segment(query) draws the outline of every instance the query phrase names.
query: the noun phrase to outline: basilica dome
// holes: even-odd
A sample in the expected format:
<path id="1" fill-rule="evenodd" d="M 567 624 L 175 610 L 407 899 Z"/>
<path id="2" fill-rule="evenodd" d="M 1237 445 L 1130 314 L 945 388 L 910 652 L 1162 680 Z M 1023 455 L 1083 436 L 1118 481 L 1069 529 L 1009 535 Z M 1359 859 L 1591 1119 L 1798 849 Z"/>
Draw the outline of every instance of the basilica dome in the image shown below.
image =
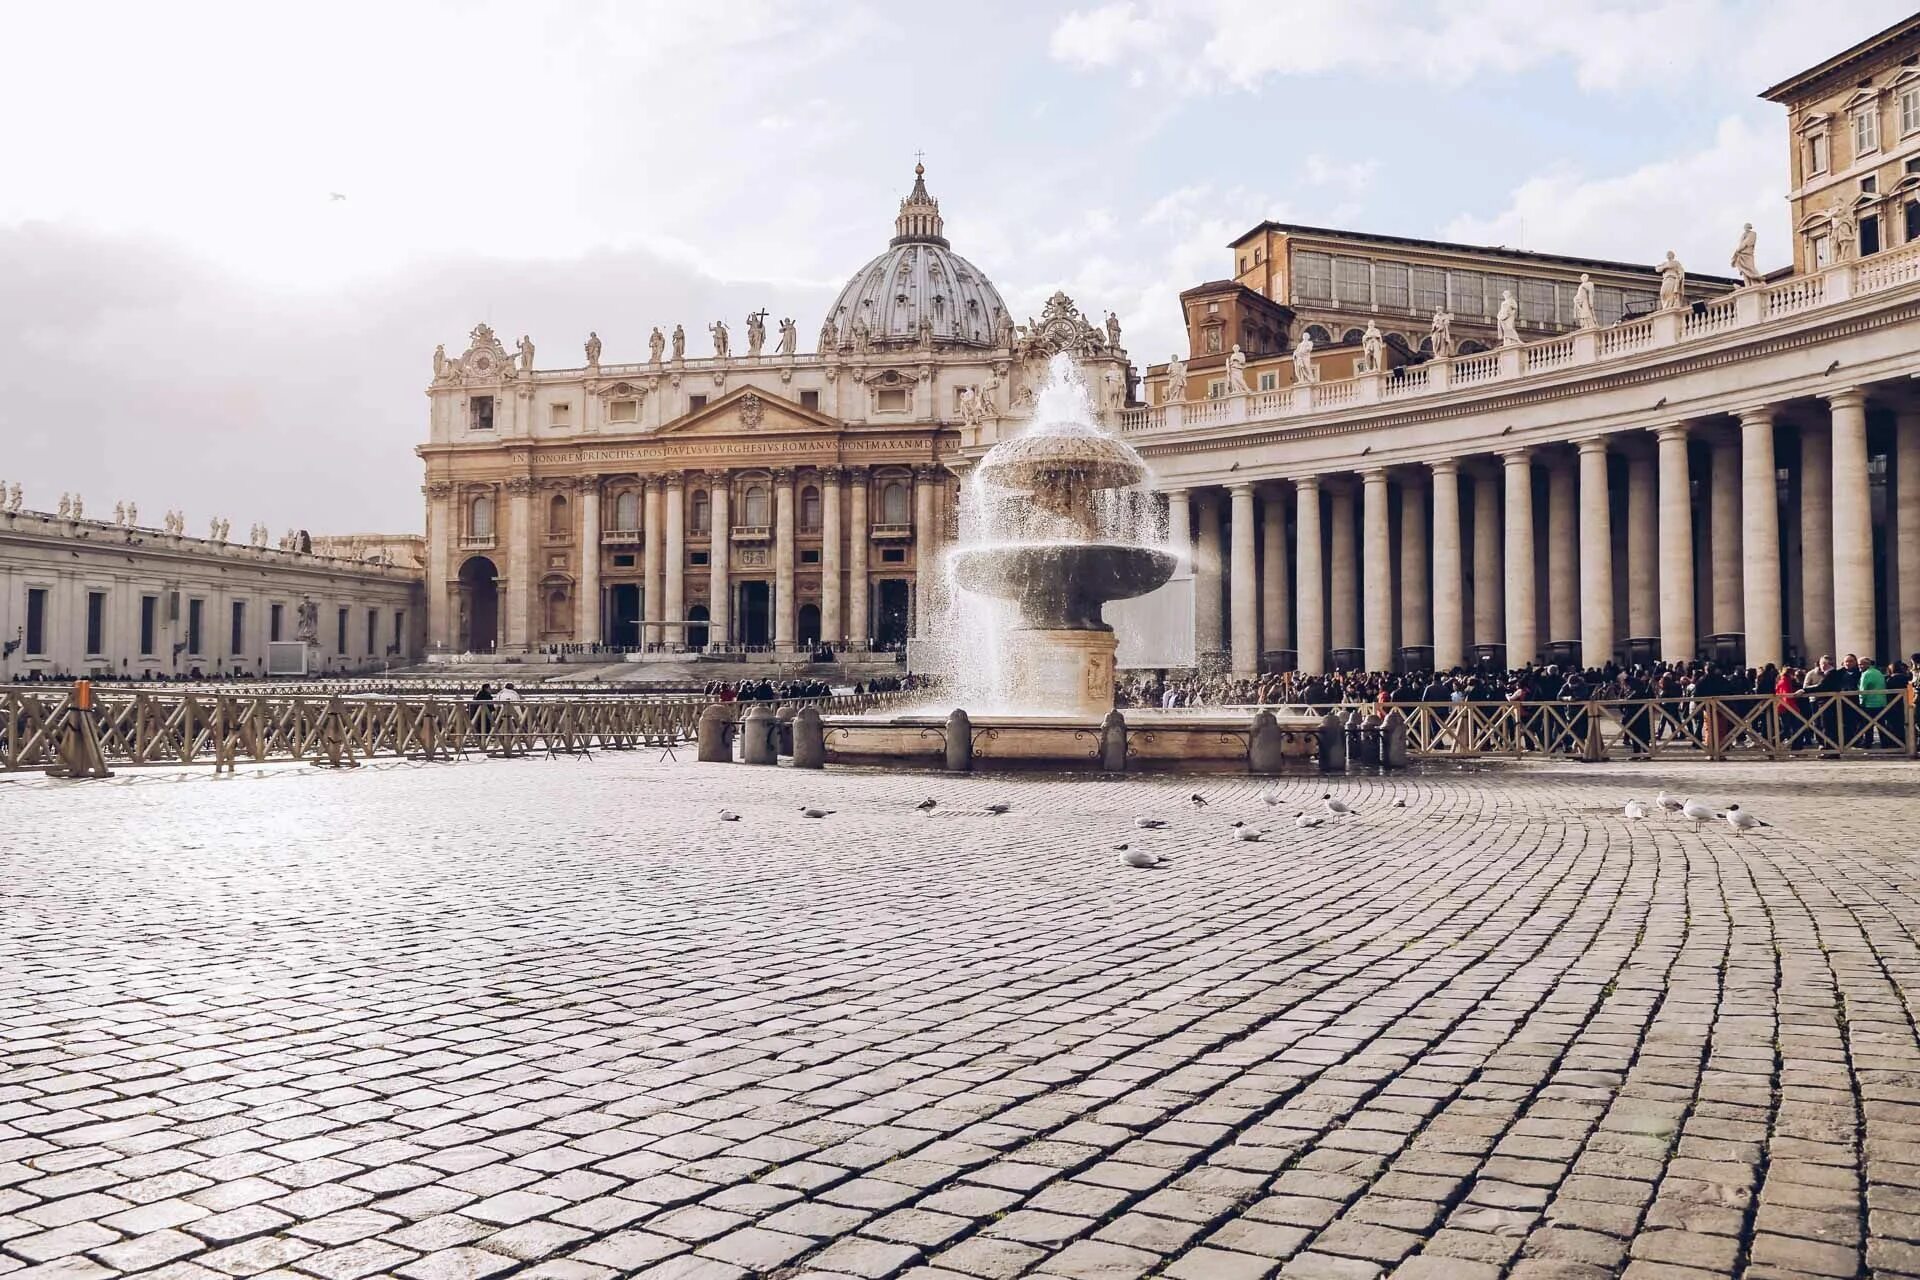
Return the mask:
<path id="1" fill-rule="evenodd" d="M 924 182 L 924 167 L 916 164 L 914 189 L 900 204 L 895 234 L 886 251 L 855 272 L 829 311 L 821 333 L 821 349 L 856 347 L 964 346 L 990 349 L 1011 318 L 997 289 L 978 268 L 953 251 L 944 236 L 938 203 L 929 195 Z"/>

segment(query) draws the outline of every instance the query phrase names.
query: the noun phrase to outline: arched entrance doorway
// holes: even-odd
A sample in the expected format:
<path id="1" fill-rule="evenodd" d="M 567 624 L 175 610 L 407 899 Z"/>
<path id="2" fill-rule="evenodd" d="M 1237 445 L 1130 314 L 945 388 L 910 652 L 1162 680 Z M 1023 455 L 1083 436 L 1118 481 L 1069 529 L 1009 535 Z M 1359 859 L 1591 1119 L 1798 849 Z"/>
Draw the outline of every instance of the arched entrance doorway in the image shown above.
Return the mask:
<path id="1" fill-rule="evenodd" d="M 708 643 L 710 617 L 708 607 L 702 603 L 690 607 L 687 611 L 686 646 L 689 650 L 697 651 L 705 649 Z"/>
<path id="2" fill-rule="evenodd" d="M 821 635 L 821 611 L 818 605 L 809 603 L 800 606 L 797 616 L 798 647 L 806 651 L 818 646 Z"/>
<path id="3" fill-rule="evenodd" d="M 458 638 L 465 652 L 492 652 L 498 644 L 498 571 L 493 562 L 485 556 L 475 556 L 464 562 L 459 573 L 461 620 Z"/>

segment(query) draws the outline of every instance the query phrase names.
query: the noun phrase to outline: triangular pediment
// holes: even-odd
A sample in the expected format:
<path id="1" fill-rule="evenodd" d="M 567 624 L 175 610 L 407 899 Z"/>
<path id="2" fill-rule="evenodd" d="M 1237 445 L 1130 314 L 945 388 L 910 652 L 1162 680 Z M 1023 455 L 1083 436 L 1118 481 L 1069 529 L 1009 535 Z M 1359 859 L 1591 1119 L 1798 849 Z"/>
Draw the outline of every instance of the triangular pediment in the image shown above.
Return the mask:
<path id="1" fill-rule="evenodd" d="M 657 434 L 661 436 L 694 437 L 801 434 L 842 431 L 842 424 L 835 419 L 756 386 L 747 386 L 729 391 L 701 408 L 662 425 Z"/>

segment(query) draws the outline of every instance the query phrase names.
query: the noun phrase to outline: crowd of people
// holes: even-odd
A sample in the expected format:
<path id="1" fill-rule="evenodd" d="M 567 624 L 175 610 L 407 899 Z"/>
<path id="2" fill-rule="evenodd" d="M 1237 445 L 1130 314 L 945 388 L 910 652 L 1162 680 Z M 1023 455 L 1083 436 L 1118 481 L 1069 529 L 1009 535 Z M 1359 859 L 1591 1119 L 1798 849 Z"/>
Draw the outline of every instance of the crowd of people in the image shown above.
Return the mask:
<path id="1" fill-rule="evenodd" d="M 713 681 L 704 686 L 703 692 L 718 701 L 776 701 L 834 696 L 835 689 L 825 681 L 814 679 L 775 681 L 764 679 L 751 679 L 736 681 Z M 912 690 L 925 687 L 926 678 L 911 673 L 898 676 L 887 676 L 853 684 L 848 692 L 859 694 Z"/>

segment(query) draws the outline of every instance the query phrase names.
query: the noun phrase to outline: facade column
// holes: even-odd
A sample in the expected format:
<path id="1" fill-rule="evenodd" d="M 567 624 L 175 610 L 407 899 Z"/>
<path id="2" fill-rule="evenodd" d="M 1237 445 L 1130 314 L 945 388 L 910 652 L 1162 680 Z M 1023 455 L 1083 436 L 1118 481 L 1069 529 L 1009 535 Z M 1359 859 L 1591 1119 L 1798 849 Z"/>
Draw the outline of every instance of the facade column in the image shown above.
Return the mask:
<path id="1" fill-rule="evenodd" d="M 580 566 L 578 597 L 576 604 L 576 643 L 589 645 L 600 643 L 603 639 L 601 627 L 601 500 L 599 477 L 579 477 L 575 483 L 580 511 Z"/>
<path id="2" fill-rule="evenodd" d="M 847 606 L 848 633 L 856 648 L 864 650 L 869 647 L 872 633 L 869 605 L 869 563 L 870 541 L 868 516 L 869 478 L 865 469 L 857 468 L 849 470 L 850 527 Z"/>
<path id="3" fill-rule="evenodd" d="M 429 617 L 429 643 L 434 649 L 449 650 L 461 647 L 466 637 L 454 636 L 457 614 L 457 594 L 453 580 L 454 547 L 460 535 L 458 513 L 452 500 L 453 486 L 448 483 L 435 483 L 425 487 L 428 498 L 428 586 L 426 600 Z M 138 599 L 126 616 L 131 617 L 132 640 L 124 647 L 130 651 L 138 648 Z"/>
<path id="4" fill-rule="evenodd" d="M 1261 511 L 1263 542 L 1261 596 L 1261 643 L 1264 652 L 1271 654 L 1292 648 L 1289 611 L 1291 572 L 1288 547 L 1284 498 L 1277 492 L 1269 490 L 1262 498 Z"/>
<path id="5" fill-rule="evenodd" d="M 1500 523 L 1499 476 L 1482 472 L 1473 476 L 1474 502 L 1473 534 L 1474 584 L 1473 642 L 1476 647 L 1504 644 L 1503 630 L 1501 550 L 1503 535 Z"/>
<path id="6" fill-rule="evenodd" d="M 1344 478 L 1331 489 L 1330 574 L 1331 646 L 1334 654 L 1362 648 L 1360 592 L 1357 537 L 1355 525 L 1355 496 L 1350 479 Z"/>
<path id="7" fill-rule="evenodd" d="M 1549 642 L 1558 644 L 1572 642 L 1580 638 L 1579 517 L 1576 494 L 1577 462 L 1557 454 L 1548 460 L 1548 506 L 1547 571 Z"/>
<path id="8" fill-rule="evenodd" d="M 533 500 L 534 483 L 531 477 L 512 477 L 506 483 L 509 499 L 510 562 L 506 598 L 507 619 L 504 629 L 507 649 L 525 653 L 530 648 L 532 632 L 530 626 L 534 595 L 533 586 L 537 578 L 533 533 Z"/>
<path id="9" fill-rule="evenodd" d="M 1399 575 L 1400 579 L 1400 644 L 1404 647 L 1425 647 L 1433 644 L 1431 594 L 1429 567 L 1429 535 L 1426 491 L 1422 476 L 1409 471 L 1400 485 L 1401 515 Z"/>
<path id="10" fill-rule="evenodd" d="M 1592 437 L 1578 441 L 1580 562 L 1578 615 L 1582 666 L 1602 666 L 1613 656 L 1615 639 L 1612 536 L 1607 443 L 1602 437 Z M 1563 590 L 1572 591 L 1571 581 L 1563 588 L 1556 582 L 1556 596 Z"/>
<path id="11" fill-rule="evenodd" d="M 642 648 L 662 640 L 662 630 L 657 624 L 663 620 L 665 549 L 665 539 L 662 480 L 657 476 L 644 477 L 643 518 L 644 564 L 644 591 L 641 636 Z"/>
<path id="12" fill-rule="evenodd" d="M 1800 429 L 1801 558 L 1802 612 L 1806 666 L 1813 666 L 1820 656 L 1836 654 L 1834 628 L 1832 480 L 1831 434 L 1826 427 L 1805 426 Z"/>
<path id="13" fill-rule="evenodd" d="M 913 534 L 915 551 L 914 618 L 911 634 L 918 637 L 931 636 L 939 569 L 935 480 L 932 468 L 916 467 L 914 471 L 914 525 Z"/>
<path id="14" fill-rule="evenodd" d="M 1660 601 L 1659 546 L 1659 508 L 1656 464 L 1653 454 L 1642 446 L 1629 453 L 1627 461 L 1627 565 L 1628 633 L 1632 638 L 1649 638 L 1659 634 Z"/>
<path id="15" fill-rule="evenodd" d="M 1743 607 L 1741 530 L 1743 514 L 1741 441 L 1716 436 L 1711 449 L 1710 507 L 1712 632 L 1716 634 L 1739 634 L 1746 630 Z"/>
<path id="16" fill-rule="evenodd" d="M 1536 604 L 1531 449 L 1521 448 L 1501 454 L 1505 481 L 1505 534 L 1504 549 L 1507 664 L 1513 668 L 1534 662 L 1539 655 Z"/>
<path id="17" fill-rule="evenodd" d="M 1448 671 L 1465 664 L 1462 552 L 1462 526 L 1459 505 L 1459 475 L 1457 461 L 1448 459 L 1431 463 L 1432 491 L 1432 552 L 1434 668 L 1438 671 Z"/>
<path id="18" fill-rule="evenodd" d="M 1671 662 L 1691 662 L 1696 652 L 1691 495 L 1688 453 L 1688 432 L 1685 424 L 1674 424 L 1658 429 L 1659 509 L 1659 580 L 1661 660 Z"/>
<path id="19" fill-rule="evenodd" d="M 1222 589 L 1222 554 L 1219 495 L 1217 490 L 1206 488 L 1197 492 L 1194 503 L 1194 576 L 1196 665 L 1202 667 L 1218 662 L 1225 647 Z"/>
<path id="20" fill-rule="evenodd" d="M 1298 670 L 1308 674 L 1324 674 L 1327 668 L 1325 603 L 1323 589 L 1324 561 L 1319 476 L 1303 476 L 1295 481 L 1296 503 L 1296 569 Z"/>
<path id="21" fill-rule="evenodd" d="M 730 475 L 724 471 L 715 471 L 708 474 L 710 502 L 709 599 L 709 621 L 708 638 L 710 647 L 724 647 L 731 644 L 731 603 L 730 556 L 731 552 Z"/>
<path id="22" fill-rule="evenodd" d="M 679 623 L 685 619 L 685 477 L 683 472 L 673 472 L 666 476 L 664 574 L 664 622 Z M 684 649 L 685 633 L 683 627 L 669 627 L 663 631 L 663 641 Z"/>
<path id="23" fill-rule="evenodd" d="M 1873 566 L 1873 539 L 1864 392 L 1856 388 L 1826 395 L 1831 412 L 1831 455 L 1834 619 L 1836 659 L 1847 653 L 1870 657 L 1876 652 L 1875 589 Z"/>
<path id="24" fill-rule="evenodd" d="M 773 471 L 775 509 L 775 650 L 792 652 L 797 640 L 797 603 L 795 599 L 795 545 L 794 474 L 791 468 L 778 468 Z"/>
<path id="25" fill-rule="evenodd" d="M 1230 490 L 1230 532 L 1231 542 L 1230 571 L 1231 661 L 1233 674 L 1238 677 L 1251 677 L 1259 673 L 1259 615 L 1254 492 L 1251 483 L 1233 485 Z"/>
<path id="26" fill-rule="evenodd" d="M 1385 469 L 1375 467 L 1362 475 L 1362 520 L 1364 535 L 1364 552 L 1362 560 L 1364 662 L 1367 670 L 1381 672 L 1393 670 L 1393 581 L 1388 479 Z"/>
<path id="27" fill-rule="evenodd" d="M 1894 470 L 1895 498 L 1895 557 L 1897 577 L 1897 653 L 1887 656 L 1906 660 L 1920 650 L 1920 411 L 1902 408 L 1896 416 Z"/>
<path id="28" fill-rule="evenodd" d="M 829 466 L 821 471 L 822 523 L 822 559 L 821 638 L 824 645 L 838 645 L 844 641 L 843 576 L 842 471 Z"/>
<path id="29" fill-rule="evenodd" d="M 1779 512 L 1772 408 L 1761 407 L 1741 411 L 1742 575 L 1746 665 L 1757 667 L 1782 664 L 1782 597 L 1779 546 Z"/>
<path id="30" fill-rule="evenodd" d="M 1190 613 L 1187 639 L 1194 643 L 1194 657 L 1196 668 L 1198 664 L 1198 604 L 1190 517 L 1189 496 L 1187 490 L 1170 490 L 1164 494 L 1167 506 L 1167 549 L 1178 558 L 1174 576 L 1179 577 L 1184 573 L 1192 582 L 1196 589 Z"/>

